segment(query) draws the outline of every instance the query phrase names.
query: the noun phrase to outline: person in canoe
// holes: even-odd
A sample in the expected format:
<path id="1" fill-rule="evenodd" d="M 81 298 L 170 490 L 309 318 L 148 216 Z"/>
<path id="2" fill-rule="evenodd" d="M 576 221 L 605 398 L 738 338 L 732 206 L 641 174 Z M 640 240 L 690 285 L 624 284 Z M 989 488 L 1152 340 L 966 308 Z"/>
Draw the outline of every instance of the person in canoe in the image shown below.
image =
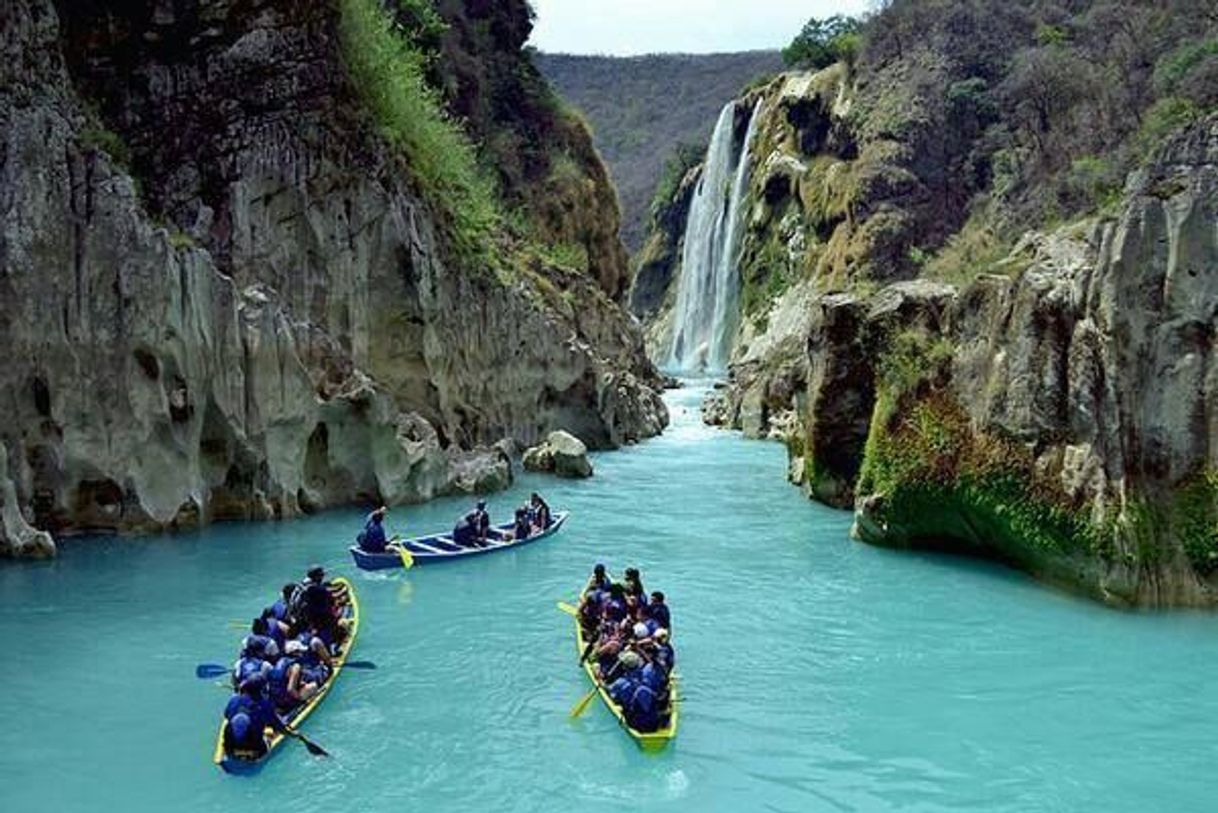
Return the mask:
<path id="1" fill-rule="evenodd" d="M 669 609 L 665 602 L 665 596 L 663 592 L 654 590 L 651 594 L 651 599 L 648 606 L 649 617 L 655 621 L 659 627 L 671 630 L 671 617 Z"/>
<path id="2" fill-rule="evenodd" d="M 484 547 L 488 546 L 488 540 L 491 524 L 485 501 L 479 500 L 476 505 L 475 509 L 460 519 L 454 528 L 452 535 L 453 542 L 462 547 Z"/>
<path id="3" fill-rule="evenodd" d="M 609 591 L 611 583 L 606 573 L 605 564 L 599 563 L 594 566 L 593 572 L 585 589 L 585 593 L 596 591 Z"/>
<path id="4" fill-rule="evenodd" d="M 515 513 L 515 520 L 511 538 L 516 541 L 527 540 L 532 534 L 533 530 L 529 518 L 527 510 L 523 507 L 517 509 Z"/>
<path id="5" fill-rule="evenodd" d="M 326 582 L 324 569 L 320 566 L 315 565 L 308 570 L 306 579 L 295 596 L 291 612 L 293 629 L 314 629 L 327 645 L 337 645 L 345 638 L 345 630 L 339 620 L 347 598 L 337 592 Z"/>
<path id="6" fill-rule="evenodd" d="M 284 652 L 267 676 L 268 693 L 276 708 L 280 710 L 289 710 L 306 701 L 318 691 L 320 684 L 307 678 L 304 671 L 305 667 L 304 660 L 309 648 L 299 640 L 292 639 L 285 644 Z"/>
<path id="7" fill-rule="evenodd" d="M 548 529 L 552 521 L 552 516 L 550 508 L 544 499 L 537 492 L 533 492 L 530 498 L 529 507 L 532 515 L 531 520 L 534 529 L 539 532 Z"/>
<path id="8" fill-rule="evenodd" d="M 647 602 L 647 595 L 643 587 L 640 574 L 638 568 L 626 568 L 624 575 L 623 586 L 627 596 L 633 596 L 639 604 L 643 604 Z"/>
<path id="9" fill-rule="evenodd" d="M 388 511 L 387 506 L 381 506 L 370 514 L 362 531 L 357 537 L 357 543 L 360 549 L 368 553 L 384 553 L 388 551 L 397 551 L 399 547 L 397 537 L 387 538 L 384 526 L 384 521 Z"/>
<path id="10" fill-rule="evenodd" d="M 286 725 L 279 716 L 266 692 L 267 682 L 265 677 L 258 675 L 250 678 L 242 683 L 237 694 L 230 699 L 225 709 L 224 715 L 226 722 L 224 733 L 225 746 L 228 753 L 251 759 L 257 758 L 266 753 L 267 748 L 264 732 L 267 727 L 277 731 L 286 730 Z"/>

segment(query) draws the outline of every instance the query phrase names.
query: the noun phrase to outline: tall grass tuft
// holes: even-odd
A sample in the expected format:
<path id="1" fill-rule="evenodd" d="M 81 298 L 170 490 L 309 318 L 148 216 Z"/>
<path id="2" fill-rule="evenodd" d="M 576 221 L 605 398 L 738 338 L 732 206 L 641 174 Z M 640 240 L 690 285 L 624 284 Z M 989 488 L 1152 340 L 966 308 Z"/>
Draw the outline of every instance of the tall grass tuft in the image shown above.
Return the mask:
<path id="1" fill-rule="evenodd" d="M 474 146 L 458 122 L 447 115 L 441 95 L 426 82 L 427 56 L 376 0 L 338 0 L 341 13 L 341 43 L 350 77 L 384 138 L 400 151 L 421 194 L 450 225 L 454 249 L 462 260 L 472 263 L 491 261 L 493 232 L 502 219 L 496 186 L 480 168 Z"/>

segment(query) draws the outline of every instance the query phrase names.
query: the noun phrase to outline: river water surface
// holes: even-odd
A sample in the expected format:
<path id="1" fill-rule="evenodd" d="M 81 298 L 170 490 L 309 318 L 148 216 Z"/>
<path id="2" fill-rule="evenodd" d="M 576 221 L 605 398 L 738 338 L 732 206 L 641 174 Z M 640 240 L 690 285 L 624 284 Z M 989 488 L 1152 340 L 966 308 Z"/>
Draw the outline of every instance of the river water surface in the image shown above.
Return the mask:
<path id="1" fill-rule="evenodd" d="M 669 394 L 675 424 L 664 437 L 595 459 L 596 477 L 569 483 L 528 476 L 490 502 L 496 520 L 536 487 L 573 516 L 561 534 L 524 549 L 454 564 L 374 576 L 354 570 L 343 550 L 361 523 L 357 511 L 339 512 L 283 524 L 229 524 L 175 537 L 68 541 L 53 564 L 0 567 L 0 634 L 7 666 L 0 681 L 0 811 L 221 811 L 236 810 L 481 811 L 663 810 L 668 811 L 1213 811 L 1218 772 L 1218 620 L 1204 614 L 1123 614 L 1047 590 L 1010 571 L 962 559 L 882 551 L 848 541 L 849 515 L 812 505 L 783 483 L 784 450 L 700 426 L 697 388 Z M 228 622 L 250 616 L 313 560 L 354 577 L 365 618 L 355 658 L 376 661 L 377 671 L 347 671 L 305 728 L 333 757 L 319 760 L 290 742 L 256 778 L 225 777 L 209 762 L 225 689 L 192 676 L 196 662 L 230 662 L 240 635 Z M 566 715 L 587 687 L 576 662 L 570 620 L 555 609 L 555 600 L 570 599 L 597 560 L 641 566 L 646 587 L 669 593 L 685 700 L 679 738 L 660 756 L 640 753 L 598 702 L 576 723 Z M 392 513 L 389 526 L 417 533 L 448 526 L 467 501 L 445 500 Z"/>

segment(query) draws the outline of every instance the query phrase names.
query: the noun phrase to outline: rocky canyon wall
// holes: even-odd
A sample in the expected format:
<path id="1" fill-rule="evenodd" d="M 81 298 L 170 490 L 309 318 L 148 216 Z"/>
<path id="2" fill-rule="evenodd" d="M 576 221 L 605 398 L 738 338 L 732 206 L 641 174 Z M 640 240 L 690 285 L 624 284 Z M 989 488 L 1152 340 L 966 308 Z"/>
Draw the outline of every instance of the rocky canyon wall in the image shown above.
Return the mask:
<path id="1" fill-rule="evenodd" d="M 450 491 L 499 488 L 511 475 L 504 453 L 487 447 L 503 438 L 524 444 L 564 427 L 601 449 L 654 435 L 667 420 L 638 330 L 614 299 L 621 295 L 617 260 L 581 273 L 533 260 L 490 269 L 464 263 L 450 252 L 433 206 L 414 187 L 403 158 L 387 146 L 356 103 L 338 43 L 336 9 L 329 4 L 192 2 L 127 4 L 118 12 L 100 5 L 18 0 L 5 4 L 0 71 L 0 341 L 6 352 L 0 383 L 6 403 L 0 425 L 8 466 L 4 474 L 5 552 L 47 551 L 50 544 L 30 545 L 9 514 L 48 531 L 178 528 L 217 519 L 281 517 L 356 500 L 417 501 Z"/>

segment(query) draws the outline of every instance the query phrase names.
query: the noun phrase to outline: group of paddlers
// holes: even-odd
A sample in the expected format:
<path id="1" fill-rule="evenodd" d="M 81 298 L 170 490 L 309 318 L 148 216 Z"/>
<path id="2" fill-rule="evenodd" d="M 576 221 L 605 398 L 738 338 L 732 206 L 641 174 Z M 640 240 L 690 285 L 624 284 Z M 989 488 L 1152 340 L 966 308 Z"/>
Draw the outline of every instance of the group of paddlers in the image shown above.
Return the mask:
<path id="1" fill-rule="evenodd" d="M 235 693 L 225 709 L 225 751 L 244 758 L 256 758 L 266 751 L 265 730 L 288 731 L 283 718 L 317 694 L 332 675 L 335 659 L 348 633 L 343 615 L 350 600 L 344 584 L 327 583 L 322 567 L 313 566 L 303 582 L 284 585 L 280 598 L 252 621 L 250 634 L 243 640 L 239 659 L 234 664 L 231 677 Z"/>
<path id="2" fill-rule="evenodd" d="M 484 548 L 493 544 L 525 540 L 549 528 L 553 520 L 549 504 L 535 491 L 526 504 L 516 509 L 514 523 L 510 530 L 505 531 L 493 528 L 485 500 L 479 500 L 474 509 L 460 518 L 453 529 L 451 539 L 454 544 L 466 548 Z M 362 551 L 375 554 L 398 550 L 402 543 L 397 537 L 387 538 L 384 522 L 389 510 L 383 506 L 370 513 L 362 532 L 357 536 L 357 544 Z"/>
<path id="3" fill-rule="evenodd" d="M 656 590 L 649 594 L 644 590 L 638 569 L 627 568 L 622 582 L 610 581 L 602 564 L 597 564 L 580 600 L 578 616 L 586 646 L 580 660 L 594 659 L 597 674 L 612 698 L 621 708 L 628 724 L 637 731 L 645 733 L 665 728 L 671 717 L 670 684 L 675 663 L 675 653 L 671 643 L 671 618 L 664 594 Z"/>

